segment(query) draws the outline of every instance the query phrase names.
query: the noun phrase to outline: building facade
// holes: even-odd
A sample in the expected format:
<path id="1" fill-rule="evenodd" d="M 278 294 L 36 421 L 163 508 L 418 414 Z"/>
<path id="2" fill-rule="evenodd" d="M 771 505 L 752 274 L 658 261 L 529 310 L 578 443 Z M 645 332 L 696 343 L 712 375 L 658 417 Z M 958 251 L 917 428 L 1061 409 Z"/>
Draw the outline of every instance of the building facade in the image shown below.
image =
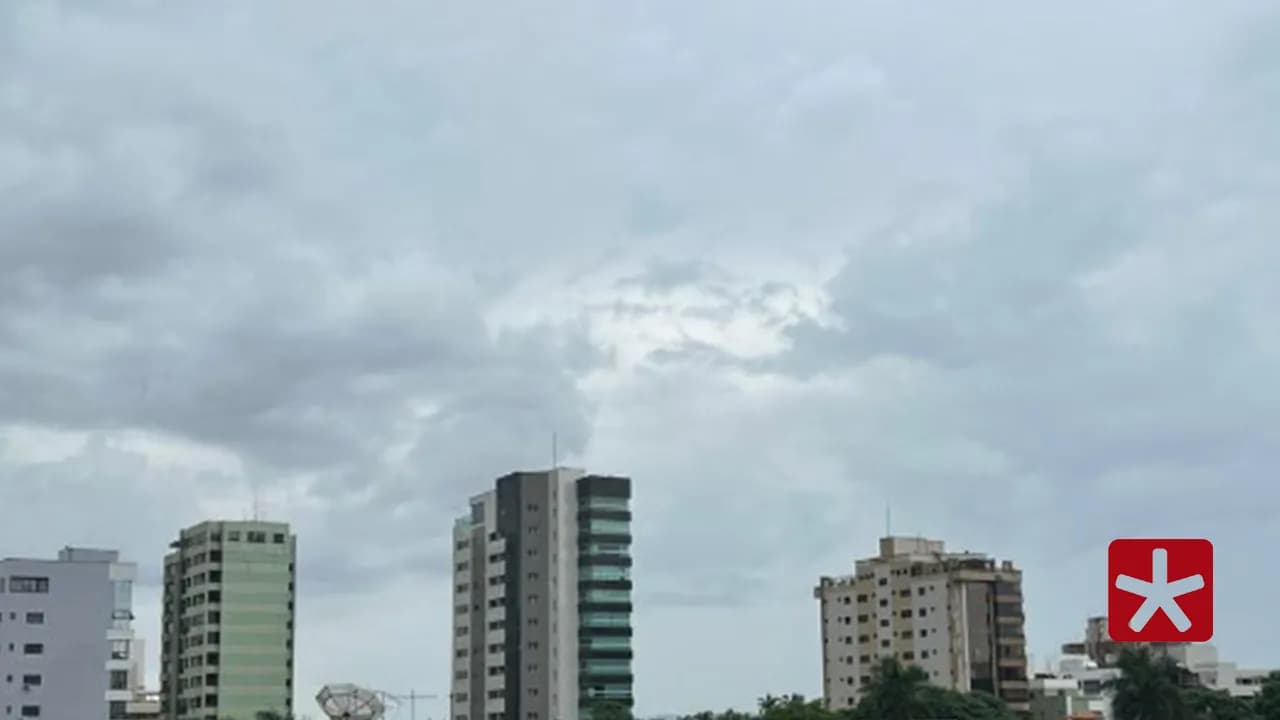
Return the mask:
<path id="1" fill-rule="evenodd" d="M 120 561 L 117 551 L 65 547 L 55 559 L 0 559 L 0 707 L 7 718 L 50 718 L 125 719 L 142 652 L 132 626 L 132 589 L 137 566 Z"/>
<path id="2" fill-rule="evenodd" d="M 824 700 L 830 709 L 853 708 L 881 658 L 891 657 L 922 669 L 935 684 L 962 692 L 983 691 L 1002 697 L 1013 710 L 1024 713 L 1030 711 L 1020 571 L 1007 561 L 1000 563 L 980 553 L 946 553 L 943 542 L 920 538 L 882 537 L 878 556 L 856 561 L 854 575 L 821 578 L 813 593 L 821 607 Z"/>
<path id="3" fill-rule="evenodd" d="M 162 714 L 174 720 L 214 720 L 252 718 L 260 711 L 293 712 L 296 540 L 287 524 L 255 521 L 210 521 L 182 530 L 165 560 L 160 687 Z"/>
<path id="4" fill-rule="evenodd" d="M 588 717 L 593 704 L 604 701 L 633 706 L 630 479 L 622 477 L 587 475 L 581 471 L 558 468 L 546 472 L 517 472 L 497 479 L 494 489 L 471 498 L 471 512 L 454 523 L 454 575 L 452 717 L 456 720 L 573 720 Z"/>

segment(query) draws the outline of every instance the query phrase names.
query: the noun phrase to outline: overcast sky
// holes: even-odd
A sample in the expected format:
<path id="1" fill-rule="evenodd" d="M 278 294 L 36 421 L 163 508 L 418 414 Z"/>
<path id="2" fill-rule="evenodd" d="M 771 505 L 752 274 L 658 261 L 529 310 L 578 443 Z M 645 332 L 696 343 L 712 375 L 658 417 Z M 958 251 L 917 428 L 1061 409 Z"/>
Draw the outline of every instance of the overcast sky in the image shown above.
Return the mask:
<path id="1" fill-rule="evenodd" d="M 1280 582 L 1271 570 L 1280 536 L 1280 323 L 1280 16 L 1271 2 L 708 2 L 445 2 L 9 0 L 0 4 L 0 508 L 0 555 L 51 555 L 67 543 L 117 547 L 141 565 L 140 631 L 157 639 L 160 560 L 179 527 L 207 517 L 246 517 L 257 487 L 264 516 L 293 522 L 299 535 L 298 704 L 305 709 L 323 682 L 352 681 L 392 691 L 446 692 L 449 675 L 449 522 L 500 473 L 549 465 L 553 429 L 567 464 L 634 477 L 637 707 L 643 714 L 748 705 L 765 692 L 821 692 L 819 621 L 811 586 L 873 552 L 891 503 L 894 529 L 1014 560 L 1024 568 L 1029 640 L 1037 668 L 1105 607 L 1105 546 L 1115 535 L 1207 536 L 1217 543 L 1217 643 L 1225 657 L 1250 666 L 1280 667 Z"/>

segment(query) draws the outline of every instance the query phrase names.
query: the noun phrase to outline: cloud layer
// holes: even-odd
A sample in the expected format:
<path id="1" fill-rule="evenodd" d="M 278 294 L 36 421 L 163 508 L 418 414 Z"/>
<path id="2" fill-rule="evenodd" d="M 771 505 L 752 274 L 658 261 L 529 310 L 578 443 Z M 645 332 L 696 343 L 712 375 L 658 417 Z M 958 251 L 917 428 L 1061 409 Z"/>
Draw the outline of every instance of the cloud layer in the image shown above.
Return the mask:
<path id="1" fill-rule="evenodd" d="M 818 621 L 809 587 L 872 551 L 891 505 L 893 528 L 1012 558 L 1026 569 L 1030 643 L 1043 660 L 1102 608 L 1101 553 L 1114 535 L 1206 535 L 1219 545 L 1219 647 L 1243 664 L 1276 665 L 1277 631 L 1265 619 L 1280 590 L 1245 559 L 1280 539 L 1272 468 L 1280 437 L 1280 335 L 1271 316 L 1280 303 L 1280 140 L 1280 19 L 1261 2 L 1081 4 L 1044 9 L 1008 2 L 917 11 L 885 3 L 696 6 L 671 2 L 546 7 L 453 3 L 174 3 L 62 1 L 0 7 L 0 502 L 24 512 L 0 529 L 0 553 L 49 555 L 68 542 L 120 546 L 153 583 L 167 540 L 187 521 L 259 510 L 295 523 L 301 536 L 300 703 L 324 681 L 354 680 L 394 691 L 442 687 L 448 668 L 447 537 L 452 516 L 496 474 L 549 463 L 553 431 L 566 460 L 637 479 L 638 693 L 643 713 L 749 704 L 757 694 L 820 688 Z M 372 628 L 368 646 L 347 654 L 348 638 Z"/>

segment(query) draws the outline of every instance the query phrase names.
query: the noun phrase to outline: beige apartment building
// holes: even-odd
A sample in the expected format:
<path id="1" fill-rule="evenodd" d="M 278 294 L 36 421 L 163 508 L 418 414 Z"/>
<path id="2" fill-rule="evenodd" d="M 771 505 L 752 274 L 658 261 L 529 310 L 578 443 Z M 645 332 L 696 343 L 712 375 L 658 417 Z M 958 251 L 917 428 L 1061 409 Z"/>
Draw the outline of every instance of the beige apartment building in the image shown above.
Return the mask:
<path id="1" fill-rule="evenodd" d="M 984 554 L 946 552 L 943 541 L 911 537 L 882 537 L 877 556 L 856 561 L 854 575 L 821 578 L 813 594 L 821 603 L 824 702 L 832 710 L 854 706 L 880 658 L 895 657 L 904 664 L 921 667 L 934 684 L 960 691 L 985 691 L 1003 698 L 1016 713 L 1029 712 L 1029 695 L 1020 571 L 1010 561 L 998 562 Z"/>

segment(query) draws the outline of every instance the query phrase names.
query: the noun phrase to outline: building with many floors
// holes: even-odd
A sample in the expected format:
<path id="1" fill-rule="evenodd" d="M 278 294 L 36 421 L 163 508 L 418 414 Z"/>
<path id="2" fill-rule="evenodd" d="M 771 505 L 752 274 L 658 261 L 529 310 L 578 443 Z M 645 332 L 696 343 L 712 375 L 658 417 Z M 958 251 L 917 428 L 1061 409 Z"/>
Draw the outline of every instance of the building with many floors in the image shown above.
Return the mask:
<path id="1" fill-rule="evenodd" d="M 183 530 L 165 558 L 160 688 L 162 715 L 173 720 L 221 720 L 225 718 L 252 718 L 260 711 L 293 712 L 296 542 L 287 523 L 256 521 L 208 521 Z"/>
<path id="2" fill-rule="evenodd" d="M 589 475 L 577 470 L 558 468 L 548 471 L 512 473 L 498 479 L 493 489 L 471 498 L 470 512 L 456 521 L 453 536 L 454 574 L 452 716 L 455 720 L 574 720 L 588 717 L 594 702 L 607 701 L 633 706 L 631 536 L 630 479 L 623 477 Z"/>
<path id="3" fill-rule="evenodd" d="M 117 551 L 67 547 L 54 560 L 15 558 L 0 560 L 0 709 L 7 718 L 75 718 L 84 720 L 125 718 L 133 689 L 141 682 L 143 652 L 132 626 L 132 589 L 137 566 L 121 561 Z"/>
<path id="4" fill-rule="evenodd" d="M 933 683 L 959 691 L 985 691 L 1003 698 L 1015 712 L 1029 712 L 1029 696 L 1021 573 L 1010 561 L 998 562 L 983 554 L 947 552 L 942 541 L 911 537 L 884 537 L 879 542 L 879 555 L 856 561 L 853 575 L 821 578 L 813 594 L 820 601 L 824 700 L 829 709 L 854 707 L 862 690 L 867 686 L 880 659 L 890 657 L 922 669 Z"/>

